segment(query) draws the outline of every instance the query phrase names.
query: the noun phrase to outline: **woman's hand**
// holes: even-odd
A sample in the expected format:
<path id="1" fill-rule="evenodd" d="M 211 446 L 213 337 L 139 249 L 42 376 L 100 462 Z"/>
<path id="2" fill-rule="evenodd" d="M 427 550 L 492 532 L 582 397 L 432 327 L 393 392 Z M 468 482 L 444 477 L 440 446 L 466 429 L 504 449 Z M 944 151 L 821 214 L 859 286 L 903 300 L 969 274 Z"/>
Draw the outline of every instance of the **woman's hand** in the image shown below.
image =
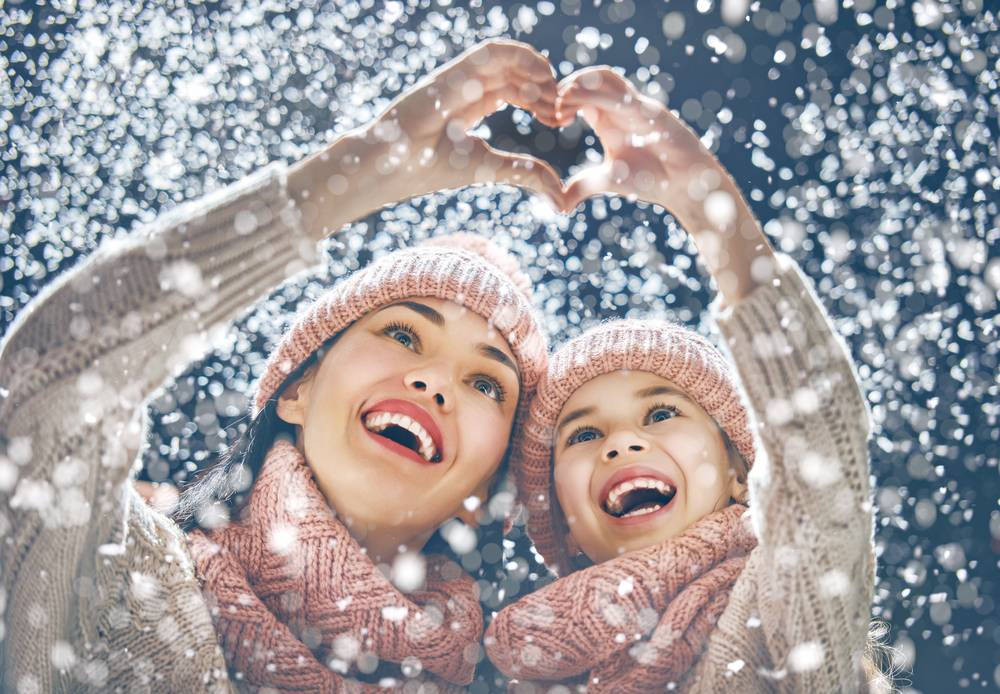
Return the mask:
<path id="1" fill-rule="evenodd" d="M 597 194 L 614 194 L 663 206 L 694 237 L 705 264 L 716 280 L 727 304 L 737 301 L 770 276 L 774 255 L 743 195 L 727 171 L 690 128 L 658 102 L 641 95 L 629 81 L 605 66 L 575 72 L 560 83 L 556 112 L 561 124 L 569 124 L 580 111 L 602 142 L 605 158 L 602 165 L 584 170 L 568 181 L 565 191 L 567 209 Z"/>
<path id="2" fill-rule="evenodd" d="M 489 183 L 509 183 L 539 193 L 560 209 L 564 203 L 560 179 L 550 166 L 532 157 L 496 151 L 480 139 L 466 134 L 478 121 L 508 103 L 533 113 L 541 122 L 556 127 L 555 105 L 558 89 L 548 60 L 529 45 L 498 39 L 480 44 L 438 69 L 398 97 L 381 116 L 369 124 L 344 136 L 318 155 L 299 164 L 289 173 L 289 188 L 318 236 L 323 236 L 381 206 L 436 191 Z"/>

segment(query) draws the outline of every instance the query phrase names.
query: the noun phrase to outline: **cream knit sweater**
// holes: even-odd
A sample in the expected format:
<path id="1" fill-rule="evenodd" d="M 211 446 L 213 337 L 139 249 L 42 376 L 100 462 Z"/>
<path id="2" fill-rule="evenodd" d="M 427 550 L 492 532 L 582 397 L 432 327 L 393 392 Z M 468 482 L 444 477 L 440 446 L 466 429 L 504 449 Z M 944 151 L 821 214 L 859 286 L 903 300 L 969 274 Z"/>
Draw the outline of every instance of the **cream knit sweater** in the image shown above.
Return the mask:
<path id="1" fill-rule="evenodd" d="M 759 287 L 751 295 L 716 318 L 733 358 L 758 425 L 758 436 L 763 449 L 749 477 L 752 517 L 759 542 L 733 591 L 729 605 L 710 636 L 706 651 L 677 689 L 686 692 L 808 692 L 812 694 L 858 691 L 860 666 L 866 643 L 875 584 L 874 523 L 868 455 L 870 415 L 846 346 L 804 276 L 790 259 L 779 255 L 779 271 L 772 285 Z"/>
<path id="2" fill-rule="evenodd" d="M 176 370 L 208 349 L 211 339 L 250 304 L 284 279 L 288 265 L 314 251 L 316 241 L 302 232 L 297 213 L 285 192 L 284 165 L 273 165 L 232 186 L 165 214 L 147 231 L 107 245 L 53 283 L 20 314 L 5 337 L 0 354 L 0 452 L 0 539 L 0 692 L 124 691 L 172 692 L 227 691 L 232 687 L 182 534 L 174 524 L 146 507 L 127 482 L 144 435 L 144 400 Z"/>

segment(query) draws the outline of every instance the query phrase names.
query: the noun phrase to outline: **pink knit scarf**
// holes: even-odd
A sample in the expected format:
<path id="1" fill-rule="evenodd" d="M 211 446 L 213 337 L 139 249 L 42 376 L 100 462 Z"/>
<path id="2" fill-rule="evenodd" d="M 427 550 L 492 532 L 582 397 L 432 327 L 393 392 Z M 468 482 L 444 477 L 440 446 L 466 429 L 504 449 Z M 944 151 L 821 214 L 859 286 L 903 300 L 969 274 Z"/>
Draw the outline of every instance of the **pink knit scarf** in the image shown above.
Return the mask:
<path id="1" fill-rule="evenodd" d="M 414 679 L 433 682 L 442 693 L 458 691 L 447 683 L 463 684 L 471 682 L 483 629 L 481 609 L 473 593 L 475 582 L 459 568 L 439 557 L 428 559 L 426 585 L 422 591 L 403 594 L 383 576 L 331 512 L 299 451 L 285 440 L 272 446 L 240 519 L 208 534 L 195 530 L 187 538 L 215 623 L 216 633 L 231 672 L 250 685 L 280 692 L 310 692 L 362 694 L 400 690 Z M 362 672 L 371 673 L 377 663 L 379 668 L 364 683 L 354 679 Z M 387 678 L 395 678 L 396 687 L 387 687 Z M 393 665 L 406 661 L 406 669 Z"/>
<path id="2" fill-rule="evenodd" d="M 515 679 L 586 684 L 588 694 L 611 692 L 616 694 L 661 693 L 669 682 L 677 682 L 698 657 L 709 633 L 728 604 L 730 592 L 756 542 L 741 505 L 732 505 L 699 521 L 679 535 L 659 545 L 631 553 L 568 575 L 524 598 L 500 612 L 488 628 L 484 642 L 489 657 L 502 672 Z"/>

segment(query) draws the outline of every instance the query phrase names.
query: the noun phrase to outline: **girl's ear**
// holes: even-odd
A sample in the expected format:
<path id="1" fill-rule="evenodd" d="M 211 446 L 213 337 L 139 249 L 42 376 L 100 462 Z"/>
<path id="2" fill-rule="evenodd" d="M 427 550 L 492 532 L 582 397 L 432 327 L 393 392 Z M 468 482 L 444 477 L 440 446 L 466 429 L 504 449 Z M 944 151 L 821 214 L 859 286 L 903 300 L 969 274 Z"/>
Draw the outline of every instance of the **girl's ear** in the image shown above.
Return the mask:
<path id="1" fill-rule="evenodd" d="M 467 525 L 477 529 L 484 512 L 482 505 L 487 501 L 492 483 L 492 478 L 486 480 L 463 502 L 456 516 Z M 474 498 L 479 500 L 478 505 L 471 501 L 468 501 Z M 469 506 L 475 506 L 471 511 Z M 466 501 L 470 502 L 466 506 Z"/>
<path id="2" fill-rule="evenodd" d="M 279 397 L 276 410 L 278 417 L 287 423 L 292 424 L 303 425 L 308 404 L 311 380 L 299 379 L 283 391 Z"/>
<path id="3" fill-rule="evenodd" d="M 740 503 L 745 504 L 747 503 L 747 496 L 748 486 L 746 482 L 739 482 L 738 475 L 733 474 L 731 478 L 730 487 L 730 498 Z"/>

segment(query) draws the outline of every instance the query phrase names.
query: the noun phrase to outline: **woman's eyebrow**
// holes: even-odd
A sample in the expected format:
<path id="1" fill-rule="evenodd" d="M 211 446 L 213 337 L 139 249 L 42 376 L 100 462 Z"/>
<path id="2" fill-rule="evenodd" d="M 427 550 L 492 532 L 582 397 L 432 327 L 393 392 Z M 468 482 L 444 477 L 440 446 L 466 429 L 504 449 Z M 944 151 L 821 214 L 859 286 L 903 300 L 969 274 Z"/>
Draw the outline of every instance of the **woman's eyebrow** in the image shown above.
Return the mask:
<path id="1" fill-rule="evenodd" d="M 562 421 L 557 424 L 556 431 L 556 438 L 558 438 L 564 428 L 574 421 L 590 414 L 596 409 L 593 407 L 588 407 L 575 410 L 569 413 Z"/>
<path id="2" fill-rule="evenodd" d="M 405 307 L 415 312 L 439 328 L 445 326 L 445 319 L 443 315 L 433 308 L 422 303 L 410 301 L 399 301 L 382 307 L 379 311 L 383 311 L 390 308 L 400 306 Z"/>
<path id="3" fill-rule="evenodd" d="M 636 392 L 635 396 L 642 399 L 664 395 L 669 396 L 678 397 L 693 403 L 695 401 L 686 392 L 680 389 L 664 385 L 659 385 L 648 388 L 642 389 Z"/>
<path id="4" fill-rule="evenodd" d="M 501 350 L 485 343 L 480 343 L 477 348 L 481 355 L 489 359 L 493 360 L 510 368 L 515 373 L 520 383 L 520 373 L 515 363 L 510 358 L 510 357 Z"/>

